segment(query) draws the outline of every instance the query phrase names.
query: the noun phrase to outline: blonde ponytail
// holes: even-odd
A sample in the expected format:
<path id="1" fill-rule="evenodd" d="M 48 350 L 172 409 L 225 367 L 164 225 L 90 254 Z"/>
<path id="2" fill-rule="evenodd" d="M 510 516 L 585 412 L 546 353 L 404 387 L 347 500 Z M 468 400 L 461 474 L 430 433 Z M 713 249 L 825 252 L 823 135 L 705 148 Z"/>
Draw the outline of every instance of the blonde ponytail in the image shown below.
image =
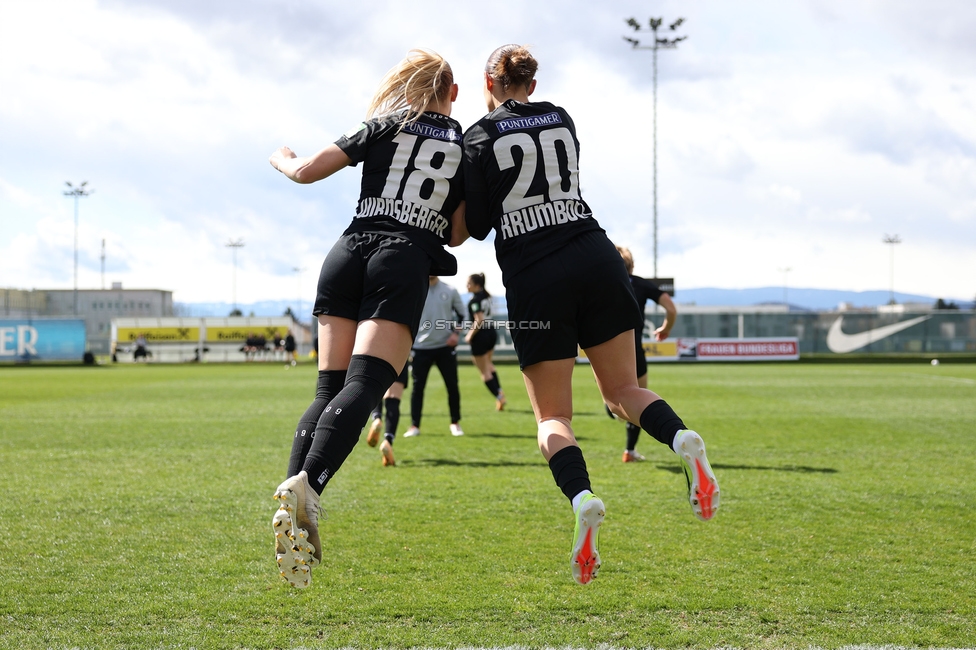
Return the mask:
<path id="1" fill-rule="evenodd" d="M 384 115 L 406 109 L 405 123 L 413 122 L 433 104 L 450 96 L 454 81 L 452 69 L 444 58 L 432 51 L 420 49 L 412 49 L 407 53 L 406 57 L 386 74 L 372 100 L 367 112 L 367 118 Z"/>

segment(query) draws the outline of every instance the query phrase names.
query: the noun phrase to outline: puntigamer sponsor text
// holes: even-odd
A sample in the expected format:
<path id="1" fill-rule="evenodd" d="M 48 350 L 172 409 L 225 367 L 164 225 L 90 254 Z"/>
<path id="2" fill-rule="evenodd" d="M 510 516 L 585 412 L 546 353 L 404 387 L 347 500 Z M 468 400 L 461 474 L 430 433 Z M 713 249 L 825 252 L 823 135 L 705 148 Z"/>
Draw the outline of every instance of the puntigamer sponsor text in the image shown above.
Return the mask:
<path id="1" fill-rule="evenodd" d="M 497 122 L 497 128 L 499 133 L 503 133 L 514 130 L 520 130 L 553 125 L 562 123 L 560 115 L 556 112 L 552 112 L 541 116 L 521 117 L 508 119 Z"/>

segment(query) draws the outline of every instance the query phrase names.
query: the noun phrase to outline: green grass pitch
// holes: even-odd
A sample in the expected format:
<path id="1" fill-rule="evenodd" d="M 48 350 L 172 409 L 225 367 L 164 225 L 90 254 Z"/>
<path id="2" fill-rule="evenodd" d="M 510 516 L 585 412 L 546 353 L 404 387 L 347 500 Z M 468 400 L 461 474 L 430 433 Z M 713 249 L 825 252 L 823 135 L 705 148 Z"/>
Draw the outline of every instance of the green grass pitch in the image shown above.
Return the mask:
<path id="1" fill-rule="evenodd" d="M 276 504 L 270 497 L 285 472 L 293 427 L 314 393 L 315 367 L 283 368 L 281 364 L 0 369 L 0 648 L 648 648 L 973 647 L 976 643 L 976 370 L 974 364 L 863 364 L 651 365 L 650 383 L 705 440 L 723 492 L 722 509 L 712 522 L 699 522 L 691 514 L 677 460 L 671 451 L 645 435 L 638 448 L 649 461 L 623 465 L 624 426 L 605 416 L 589 367 L 576 368 L 574 425 L 607 516 L 601 535 L 602 573 L 585 588 L 572 582 L 569 563 L 573 516 L 536 447 L 533 418 L 517 366 L 498 367 L 510 406 L 500 414 L 469 362 L 461 369 L 464 438 L 450 437 L 444 385 L 435 371 L 429 382 L 421 437 L 396 440 L 397 467 L 383 468 L 378 451 L 361 442 L 323 495 L 324 563 L 313 570 L 313 585 L 303 592 L 289 587 L 276 575 L 270 522 Z M 399 434 L 408 425 L 406 399 Z"/>

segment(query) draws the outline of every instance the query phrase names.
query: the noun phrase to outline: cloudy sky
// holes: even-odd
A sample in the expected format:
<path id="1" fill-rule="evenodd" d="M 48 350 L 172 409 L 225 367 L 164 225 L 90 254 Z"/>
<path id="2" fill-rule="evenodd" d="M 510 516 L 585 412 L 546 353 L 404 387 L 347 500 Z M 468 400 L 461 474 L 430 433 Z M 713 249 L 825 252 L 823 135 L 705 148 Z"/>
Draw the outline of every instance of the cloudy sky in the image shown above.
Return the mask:
<path id="1" fill-rule="evenodd" d="M 79 287 L 100 288 L 103 240 L 106 285 L 173 290 L 177 302 L 231 301 L 234 278 L 232 239 L 245 241 L 237 251 L 236 300 L 243 304 L 266 299 L 312 298 L 320 261 L 350 220 L 358 193 L 359 171 L 351 169 L 310 187 L 294 184 L 270 167 L 267 156 L 281 144 L 310 155 L 359 122 L 382 75 L 412 47 L 430 47 L 450 60 L 461 88 L 453 115 L 466 127 L 485 113 L 480 88 L 484 60 L 496 46 L 510 42 L 529 43 L 540 62 L 536 97 L 562 105 L 574 116 L 582 146 L 581 183 L 585 197 L 611 238 L 633 249 L 639 275 L 653 276 L 652 88 L 651 52 L 630 49 L 625 18 L 686 18 L 676 34 L 688 37 L 677 50 L 659 52 L 658 121 L 659 277 L 675 277 L 677 288 L 781 286 L 854 290 L 889 289 L 893 260 L 895 291 L 968 300 L 976 295 L 976 4 L 967 0 L 825 0 L 656 2 L 516 0 L 500 3 L 303 0 L 145 0 L 0 0 L 0 287 L 69 288 L 73 287 L 74 200 L 63 195 L 66 181 L 87 181 L 95 193 L 79 201 Z M 461 275 L 486 271 L 489 290 L 502 291 L 491 242 L 470 242 L 456 250 Z M 898 234 L 901 244 L 885 245 L 882 238 Z"/>

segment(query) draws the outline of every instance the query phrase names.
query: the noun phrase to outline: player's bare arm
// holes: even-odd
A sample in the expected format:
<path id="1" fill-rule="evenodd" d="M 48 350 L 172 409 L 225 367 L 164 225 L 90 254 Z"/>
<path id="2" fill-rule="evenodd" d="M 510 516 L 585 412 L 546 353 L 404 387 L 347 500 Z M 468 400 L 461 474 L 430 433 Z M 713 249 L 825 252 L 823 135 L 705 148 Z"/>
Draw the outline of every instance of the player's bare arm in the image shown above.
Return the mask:
<path id="1" fill-rule="evenodd" d="M 654 333 L 654 337 L 656 341 L 663 341 L 667 339 L 671 330 L 675 323 L 677 314 L 676 307 L 673 301 L 669 295 L 665 293 L 659 298 L 659 305 L 665 309 L 665 319 L 661 326 L 656 329 Z"/>
<path id="2" fill-rule="evenodd" d="M 297 156 L 290 148 L 284 146 L 275 151 L 270 158 L 270 164 L 293 181 L 303 184 L 313 183 L 325 179 L 340 170 L 348 166 L 351 162 L 350 158 L 335 144 L 331 144 L 312 156 L 302 157 Z"/>

